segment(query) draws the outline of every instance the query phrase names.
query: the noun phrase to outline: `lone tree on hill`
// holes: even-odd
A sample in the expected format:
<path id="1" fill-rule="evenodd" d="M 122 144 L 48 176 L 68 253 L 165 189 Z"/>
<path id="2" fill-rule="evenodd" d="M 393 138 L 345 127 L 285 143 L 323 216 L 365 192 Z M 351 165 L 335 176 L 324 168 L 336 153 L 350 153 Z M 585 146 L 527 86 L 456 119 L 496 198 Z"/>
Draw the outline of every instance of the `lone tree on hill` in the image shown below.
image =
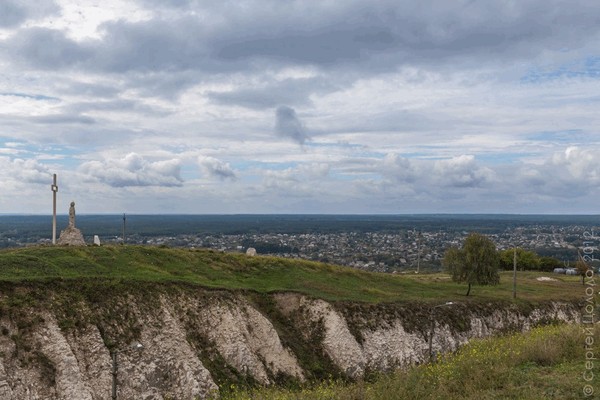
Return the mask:
<path id="1" fill-rule="evenodd" d="M 575 265 L 575 267 L 582 280 L 582 284 L 585 284 L 585 279 L 587 272 L 590 268 L 583 258 L 579 252 L 578 254 L 578 259 Z"/>
<path id="2" fill-rule="evenodd" d="M 454 282 L 465 282 L 468 284 L 467 297 L 470 293 L 472 284 L 487 285 L 495 285 L 499 283 L 498 267 L 500 262 L 500 257 L 493 242 L 485 236 L 477 233 L 471 233 L 466 239 L 462 249 L 454 247 L 448 249 L 444 255 L 443 264 Z"/>

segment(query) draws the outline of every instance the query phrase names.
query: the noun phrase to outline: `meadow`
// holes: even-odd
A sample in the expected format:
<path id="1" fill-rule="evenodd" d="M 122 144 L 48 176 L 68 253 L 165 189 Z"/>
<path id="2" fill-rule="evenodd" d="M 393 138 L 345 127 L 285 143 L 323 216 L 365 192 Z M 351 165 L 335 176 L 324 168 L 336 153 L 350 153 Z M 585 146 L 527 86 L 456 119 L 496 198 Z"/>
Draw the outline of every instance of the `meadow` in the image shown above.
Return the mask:
<path id="1" fill-rule="evenodd" d="M 500 284 L 496 286 L 474 286 L 470 296 L 465 296 L 466 285 L 453 283 L 447 274 L 388 274 L 367 272 L 351 268 L 315 262 L 262 256 L 250 257 L 243 254 L 222 253 L 213 250 L 166 248 L 146 246 L 61 247 L 40 246 L 0 250 L 0 282 L 36 282 L 69 281 L 90 282 L 96 285 L 114 285 L 128 282 L 145 283 L 184 283 L 211 289 L 244 290 L 261 293 L 296 292 L 332 301 L 353 301 L 373 303 L 407 301 L 431 302 L 448 301 L 473 302 L 495 300 L 512 301 L 512 271 L 501 272 Z M 581 300 L 584 295 L 584 288 L 579 277 L 527 271 L 519 271 L 517 284 L 518 290 L 517 302 L 533 302 L 551 300 Z M 543 276 L 555 279 L 550 281 L 537 280 Z"/>

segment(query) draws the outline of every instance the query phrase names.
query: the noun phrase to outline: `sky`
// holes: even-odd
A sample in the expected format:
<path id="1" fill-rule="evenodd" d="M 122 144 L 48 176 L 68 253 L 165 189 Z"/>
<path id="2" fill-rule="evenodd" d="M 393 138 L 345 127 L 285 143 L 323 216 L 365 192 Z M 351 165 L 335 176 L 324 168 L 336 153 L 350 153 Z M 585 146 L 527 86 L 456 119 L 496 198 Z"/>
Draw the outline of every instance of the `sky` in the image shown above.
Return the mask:
<path id="1" fill-rule="evenodd" d="M 78 213 L 188 214 L 229 213 L 488 213 L 599 214 L 600 187 L 600 4 L 595 0 L 464 1 L 460 0 L 297 1 L 287 0 L 1 0 L 0 9 L 0 213 L 50 214 L 52 210 L 52 174 L 58 174 L 58 213 L 67 213 L 70 201 L 75 201 Z"/>

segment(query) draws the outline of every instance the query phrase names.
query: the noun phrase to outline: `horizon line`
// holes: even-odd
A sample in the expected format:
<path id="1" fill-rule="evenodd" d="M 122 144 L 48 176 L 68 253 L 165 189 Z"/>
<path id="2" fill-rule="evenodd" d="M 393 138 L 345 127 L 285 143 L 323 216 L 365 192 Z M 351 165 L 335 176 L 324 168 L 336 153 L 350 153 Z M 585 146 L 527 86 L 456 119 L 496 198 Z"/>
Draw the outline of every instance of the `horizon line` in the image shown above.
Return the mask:
<path id="1" fill-rule="evenodd" d="M 77 213 L 77 216 L 114 216 L 118 215 L 143 216 L 235 216 L 300 216 L 304 215 L 311 216 L 454 216 L 458 215 L 471 216 L 600 216 L 600 213 L 595 214 L 591 213 L 495 213 L 477 212 L 473 213 L 463 212 L 433 212 L 411 213 L 288 213 L 192 213 L 139 213 L 117 212 L 112 213 Z M 0 213 L 0 217 L 9 216 L 46 216 L 51 217 L 53 214 L 37 213 Z M 57 213 L 57 216 L 68 216 L 68 213 Z"/>

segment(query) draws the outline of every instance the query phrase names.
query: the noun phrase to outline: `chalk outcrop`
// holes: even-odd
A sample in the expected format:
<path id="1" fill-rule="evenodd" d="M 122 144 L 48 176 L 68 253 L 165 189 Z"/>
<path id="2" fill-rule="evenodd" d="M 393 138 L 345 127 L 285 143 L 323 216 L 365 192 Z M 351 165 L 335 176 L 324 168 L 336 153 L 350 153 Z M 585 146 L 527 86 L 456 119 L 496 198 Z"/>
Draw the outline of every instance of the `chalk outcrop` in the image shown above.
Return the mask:
<path id="1" fill-rule="evenodd" d="M 74 399 L 97 400 L 109 398 L 112 381 L 110 350 L 118 349 L 118 398 L 169 399 L 206 399 L 215 396 L 219 386 L 248 380 L 267 385 L 283 380 L 304 381 L 314 376 L 313 364 L 319 360 L 335 374 L 357 379 L 374 370 L 389 370 L 428 360 L 428 308 L 425 304 L 421 313 L 402 305 L 361 305 L 329 302 L 292 293 L 261 295 L 202 290 L 197 288 L 162 290 L 158 288 L 97 293 L 73 294 L 73 289 L 12 287 L 0 289 L 0 300 L 4 308 L 0 316 L 0 400 L 36 399 Z M 523 312 L 509 304 L 449 309 L 435 321 L 434 352 L 453 350 L 475 337 L 483 337 L 507 330 L 528 329 L 539 323 L 554 321 L 579 322 L 578 305 L 553 301 Z M 9 294 L 13 305 L 17 293 L 31 299 L 43 299 L 12 310 L 6 308 Z M 132 339 L 144 345 L 140 352 L 129 347 Z"/>

